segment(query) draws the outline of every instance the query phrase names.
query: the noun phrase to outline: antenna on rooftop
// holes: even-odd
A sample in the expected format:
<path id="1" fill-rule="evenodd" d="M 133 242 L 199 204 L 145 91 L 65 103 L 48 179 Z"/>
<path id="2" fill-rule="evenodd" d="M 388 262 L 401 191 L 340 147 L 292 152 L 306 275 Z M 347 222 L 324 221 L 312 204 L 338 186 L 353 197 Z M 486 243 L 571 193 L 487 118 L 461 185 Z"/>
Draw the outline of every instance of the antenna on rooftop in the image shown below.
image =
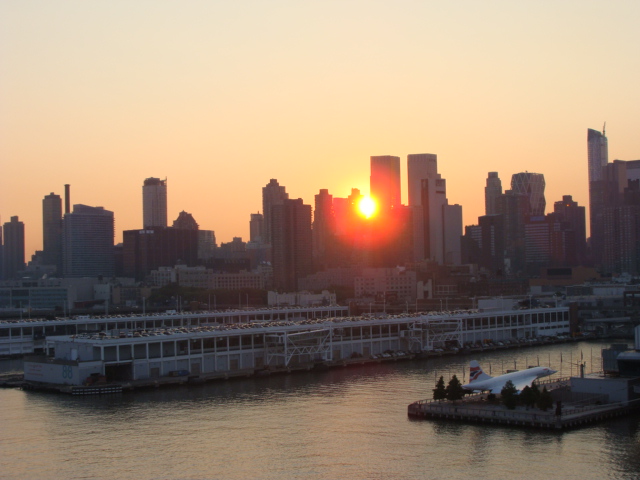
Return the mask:
<path id="1" fill-rule="evenodd" d="M 605 135 L 606 127 L 606 122 L 605 120 L 603 127 L 603 136 L 607 136 Z"/>

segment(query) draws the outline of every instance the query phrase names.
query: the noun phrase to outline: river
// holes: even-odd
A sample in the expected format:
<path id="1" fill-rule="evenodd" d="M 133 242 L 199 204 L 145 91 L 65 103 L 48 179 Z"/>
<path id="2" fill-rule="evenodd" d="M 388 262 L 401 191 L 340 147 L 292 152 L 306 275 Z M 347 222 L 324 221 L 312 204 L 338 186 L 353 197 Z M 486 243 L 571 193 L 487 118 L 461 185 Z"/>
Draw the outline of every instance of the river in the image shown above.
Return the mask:
<path id="1" fill-rule="evenodd" d="M 504 369 L 529 365 L 548 365 L 569 375 L 571 361 L 583 360 L 589 369 L 599 370 L 601 348 L 609 343 L 584 342 L 425 360 L 407 361 L 229 381 L 192 386 L 140 391 L 111 396 L 82 398 L 12 389 L 0 389 L 0 478 L 5 479 L 245 479 L 503 479 L 640 479 L 640 415 L 561 433 L 407 419 L 407 404 L 420 399 L 431 398 L 437 376 L 467 378 L 468 361 L 475 358 L 495 375 Z M 19 368 L 19 362 L 3 361 L 0 366 L 4 371 Z"/>

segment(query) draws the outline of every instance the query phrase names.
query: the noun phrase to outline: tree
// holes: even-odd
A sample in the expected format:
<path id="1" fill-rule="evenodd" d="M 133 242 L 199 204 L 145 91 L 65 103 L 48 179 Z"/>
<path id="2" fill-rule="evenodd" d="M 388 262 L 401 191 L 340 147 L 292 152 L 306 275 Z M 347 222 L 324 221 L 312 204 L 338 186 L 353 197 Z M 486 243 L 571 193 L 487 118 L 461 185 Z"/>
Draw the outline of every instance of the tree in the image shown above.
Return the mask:
<path id="1" fill-rule="evenodd" d="M 517 393 L 518 393 L 517 389 L 511 380 L 508 380 L 502 388 L 501 393 L 502 403 L 509 409 L 515 409 L 517 402 Z"/>
<path id="2" fill-rule="evenodd" d="M 446 388 L 446 396 L 447 400 L 454 402 L 461 399 L 464 396 L 465 392 L 461 384 L 456 375 L 453 375 Z"/>
<path id="3" fill-rule="evenodd" d="M 537 405 L 541 410 L 546 411 L 551 408 L 552 408 L 553 404 L 553 399 L 550 393 L 544 386 L 543 389 L 538 400 Z"/>
<path id="4" fill-rule="evenodd" d="M 537 396 L 533 389 L 529 386 L 525 386 L 522 390 L 519 396 L 520 401 L 525 405 L 528 410 L 531 407 L 535 406 L 537 400 Z"/>
<path id="5" fill-rule="evenodd" d="M 447 398 L 447 394 L 444 382 L 443 376 L 441 376 L 438 381 L 434 390 L 433 388 L 433 399 L 436 400 L 443 400 Z"/>

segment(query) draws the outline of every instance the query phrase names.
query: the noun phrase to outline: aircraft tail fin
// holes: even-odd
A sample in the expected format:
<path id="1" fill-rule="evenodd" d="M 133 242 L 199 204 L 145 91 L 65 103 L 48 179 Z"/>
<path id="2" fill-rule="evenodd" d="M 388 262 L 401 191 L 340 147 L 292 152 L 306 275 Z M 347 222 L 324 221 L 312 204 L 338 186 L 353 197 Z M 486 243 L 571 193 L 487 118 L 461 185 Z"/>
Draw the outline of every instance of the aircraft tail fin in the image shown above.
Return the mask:
<path id="1" fill-rule="evenodd" d="M 475 381 L 484 380 L 494 378 L 484 372 L 479 364 L 476 360 L 470 361 L 470 370 L 469 383 L 473 383 Z"/>

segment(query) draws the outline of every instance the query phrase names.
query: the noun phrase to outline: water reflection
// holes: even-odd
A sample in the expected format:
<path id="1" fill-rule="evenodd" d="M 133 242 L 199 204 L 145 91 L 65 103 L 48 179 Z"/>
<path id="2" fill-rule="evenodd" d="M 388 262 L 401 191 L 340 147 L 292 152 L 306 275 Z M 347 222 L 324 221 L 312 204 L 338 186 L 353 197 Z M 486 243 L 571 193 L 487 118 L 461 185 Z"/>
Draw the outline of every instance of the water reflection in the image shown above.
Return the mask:
<path id="1" fill-rule="evenodd" d="M 489 477 L 497 480 L 525 476 L 532 479 L 565 478 L 637 478 L 640 473 L 640 416 L 564 433 L 546 432 L 467 424 L 408 420 L 406 410 L 410 402 L 431 396 L 436 376 L 457 374 L 461 379 L 470 359 L 491 364 L 495 376 L 497 364 L 515 361 L 522 365 L 539 355 L 560 361 L 560 354 L 572 356 L 591 346 L 573 345 L 491 352 L 473 356 L 435 359 L 238 380 L 185 387 L 150 390 L 105 397 L 72 397 L 15 390 L 0 390 L 0 473 L 0 477 L 9 479 L 36 478 L 66 479 L 83 478 L 231 478 L 306 478 L 392 478 L 396 479 Z"/>

